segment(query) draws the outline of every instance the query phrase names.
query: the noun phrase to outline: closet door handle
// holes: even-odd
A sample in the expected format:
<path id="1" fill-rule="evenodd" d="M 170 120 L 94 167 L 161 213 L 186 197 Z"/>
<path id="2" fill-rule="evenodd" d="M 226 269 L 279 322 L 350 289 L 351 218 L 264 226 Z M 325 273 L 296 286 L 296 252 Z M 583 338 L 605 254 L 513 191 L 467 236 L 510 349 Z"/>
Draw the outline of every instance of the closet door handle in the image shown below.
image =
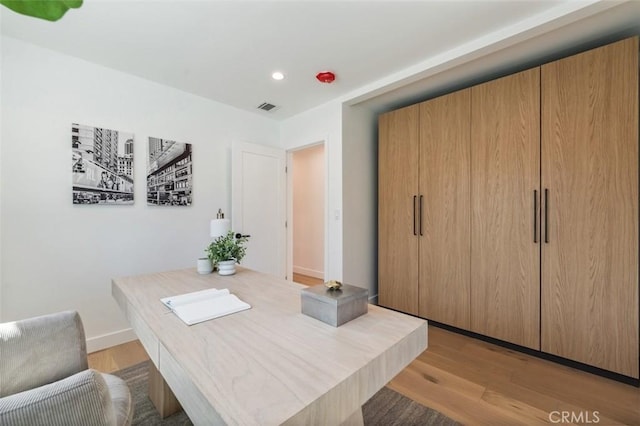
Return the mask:
<path id="1" fill-rule="evenodd" d="M 417 197 L 415 194 L 413 197 L 413 235 L 415 236 L 417 235 L 416 226 L 416 205 Z"/>
<path id="2" fill-rule="evenodd" d="M 545 187 L 544 194 L 544 225 L 545 239 L 545 243 L 549 243 L 548 226 L 548 194 L 549 190 Z"/>
<path id="3" fill-rule="evenodd" d="M 420 236 L 423 236 L 422 217 L 423 207 L 423 195 L 420 195 L 419 200 L 419 232 Z"/>
<path id="4" fill-rule="evenodd" d="M 533 242 L 537 244 L 538 242 L 538 223 L 537 219 L 538 215 L 537 213 L 538 209 L 537 202 L 538 197 L 537 190 L 534 190 L 533 193 L 534 197 L 533 204 L 534 217 L 533 228 Z"/>

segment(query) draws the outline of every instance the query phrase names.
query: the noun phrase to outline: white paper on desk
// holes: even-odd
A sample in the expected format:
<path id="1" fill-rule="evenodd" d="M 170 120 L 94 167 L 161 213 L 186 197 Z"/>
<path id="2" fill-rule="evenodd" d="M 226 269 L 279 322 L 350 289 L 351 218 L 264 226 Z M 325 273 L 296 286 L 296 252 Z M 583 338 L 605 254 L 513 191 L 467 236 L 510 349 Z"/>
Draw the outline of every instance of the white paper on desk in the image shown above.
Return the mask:
<path id="1" fill-rule="evenodd" d="M 206 299 L 222 296 L 225 296 L 230 294 L 229 290 L 227 289 L 218 290 L 214 288 L 210 288 L 212 289 L 208 289 L 180 295 L 168 297 L 160 299 L 166 306 L 173 310 L 175 307 Z"/>
<path id="2" fill-rule="evenodd" d="M 245 302 L 241 301 L 238 297 L 230 293 L 228 289 L 218 290 L 214 289 L 200 291 L 162 299 L 160 300 L 168 307 L 186 324 L 190 325 L 227 315 L 251 308 L 251 306 Z"/>

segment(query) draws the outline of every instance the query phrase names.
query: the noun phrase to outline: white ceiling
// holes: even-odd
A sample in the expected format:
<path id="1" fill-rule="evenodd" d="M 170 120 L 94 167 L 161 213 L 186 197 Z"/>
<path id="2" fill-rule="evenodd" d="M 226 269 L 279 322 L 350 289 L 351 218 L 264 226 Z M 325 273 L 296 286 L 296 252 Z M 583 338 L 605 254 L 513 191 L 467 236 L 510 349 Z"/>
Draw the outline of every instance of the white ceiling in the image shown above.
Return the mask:
<path id="1" fill-rule="evenodd" d="M 541 1 L 274 1 L 189 1 L 185 0 L 143 1 L 86 0 L 80 9 L 70 11 L 60 21 L 52 23 L 22 16 L 3 9 L 0 22 L 2 34 L 20 39 L 268 117 L 281 120 L 336 98 L 369 93 L 379 95 L 396 87 L 388 82 L 403 80 L 410 84 L 427 71 L 445 63 L 454 64 L 456 55 L 469 58 L 474 53 L 507 38 L 517 40 L 518 28 L 534 33 L 536 24 L 545 24 L 551 31 L 555 19 L 565 14 L 574 16 L 586 10 L 606 10 L 616 3 Z M 338 75 L 334 84 L 321 84 L 315 80 L 315 73 L 329 69 Z M 255 108 L 264 101 L 277 105 L 278 109 L 268 113 Z M 287 77 L 282 81 L 273 81 L 270 76 L 275 69 L 284 72 Z"/>

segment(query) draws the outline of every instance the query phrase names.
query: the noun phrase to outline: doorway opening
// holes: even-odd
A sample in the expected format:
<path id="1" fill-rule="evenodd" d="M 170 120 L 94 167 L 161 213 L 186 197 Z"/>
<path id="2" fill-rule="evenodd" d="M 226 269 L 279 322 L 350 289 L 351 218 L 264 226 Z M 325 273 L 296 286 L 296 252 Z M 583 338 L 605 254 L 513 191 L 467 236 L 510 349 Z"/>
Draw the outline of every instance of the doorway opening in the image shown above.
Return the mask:
<path id="1" fill-rule="evenodd" d="M 295 282 L 306 285 L 316 285 L 324 282 L 325 260 L 326 187 L 325 144 L 322 142 L 288 152 L 287 158 L 288 168 L 288 256 L 288 276 Z"/>

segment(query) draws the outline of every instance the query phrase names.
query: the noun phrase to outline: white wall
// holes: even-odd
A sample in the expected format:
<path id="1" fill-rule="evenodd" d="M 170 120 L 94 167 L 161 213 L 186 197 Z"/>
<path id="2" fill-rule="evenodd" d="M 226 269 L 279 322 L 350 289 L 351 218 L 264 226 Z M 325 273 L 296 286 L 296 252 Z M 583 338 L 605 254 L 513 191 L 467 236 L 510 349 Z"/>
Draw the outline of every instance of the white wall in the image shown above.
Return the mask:
<path id="1" fill-rule="evenodd" d="M 325 280 L 342 280 L 342 257 L 343 253 L 342 240 L 342 102 L 334 101 L 312 109 L 283 121 L 280 128 L 280 134 L 283 147 L 289 150 L 325 141 L 326 180 L 327 180 L 325 204 L 328 214 L 327 231 L 325 241 Z"/>
<path id="2" fill-rule="evenodd" d="M 343 179 L 342 183 L 343 193 L 343 278 L 345 283 L 368 288 L 370 300 L 377 302 L 377 115 L 365 107 L 344 105 L 343 110 L 343 126 L 342 149 Z"/>
<path id="3" fill-rule="evenodd" d="M 293 272 L 324 279 L 324 229 L 326 209 L 324 208 L 325 192 L 325 176 L 324 143 L 292 152 L 293 220 Z"/>
<path id="4" fill-rule="evenodd" d="M 129 337 L 128 326 L 111 296 L 111 277 L 194 266 L 208 241 L 208 225 L 219 207 L 230 214 L 230 174 L 231 143 L 237 140 L 279 146 L 279 125 L 271 120 L 129 75 L 44 49 L 5 36 L 2 40 L 1 131 L 1 187 L 0 268 L 1 319 L 6 321 L 68 309 L 78 309 L 82 317 L 91 350 L 117 343 Z M 131 206 L 73 205 L 71 186 L 71 126 L 73 122 L 131 132 L 135 134 L 134 153 L 135 204 Z M 193 204 L 189 207 L 155 207 L 146 205 L 145 168 L 148 135 L 193 143 Z"/>
<path id="5" fill-rule="evenodd" d="M 324 140 L 328 174 L 327 202 L 328 225 L 327 255 L 325 280 L 336 279 L 368 289 L 370 298 L 374 301 L 377 292 L 377 115 L 366 107 L 343 105 L 342 100 L 336 100 L 300 114 L 282 122 L 281 137 L 285 149 L 293 149 Z"/>

